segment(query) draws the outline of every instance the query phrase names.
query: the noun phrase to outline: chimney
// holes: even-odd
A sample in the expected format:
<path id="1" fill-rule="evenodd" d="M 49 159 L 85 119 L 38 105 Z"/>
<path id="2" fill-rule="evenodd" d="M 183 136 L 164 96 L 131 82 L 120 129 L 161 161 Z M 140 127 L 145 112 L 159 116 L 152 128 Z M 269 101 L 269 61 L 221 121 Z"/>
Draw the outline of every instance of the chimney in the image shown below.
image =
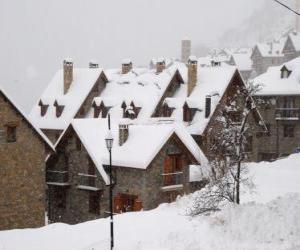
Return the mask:
<path id="1" fill-rule="evenodd" d="M 89 68 L 99 68 L 99 65 L 97 61 L 93 60 L 92 59 L 89 63 Z"/>
<path id="2" fill-rule="evenodd" d="M 190 56 L 188 60 L 188 66 L 188 95 L 189 97 L 193 90 L 196 85 L 197 81 L 197 58 L 194 56 Z"/>
<path id="3" fill-rule="evenodd" d="M 296 21 L 295 19 L 296 24 L 295 27 L 296 25 L 296 30 L 299 34 L 300 30 L 300 17 L 299 15 L 295 15 Z M 299 14 L 300 10 L 300 0 L 296 0 L 296 10 Z"/>
<path id="4" fill-rule="evenodd" d="M 65 59 L 63 62 L 63 73 L 64 89 L 64 93 L 65 95 L 68 91 L 73 80 L 73 61 L 70 59 Z"/>
<path id="5" fill-rule="evenodd" d="M 127 124 L 119 124 L 119 146 L 121 146 L 127 141 L 129 134 L 129 125 Z"/>
<path id="6" fill-rule="evenodd" d="M 181 45 L 181 60 L 183 63 L 187 63 L 189 58 L 191 55 L 191 40 L 187 39 L 183 39 L 185 40 L 182 40 Z"/>
<path id="7" fill-rule="evenodd" d="M 156 73 L 158 74 L 162 72 L 164 69 L 165 71 L 166 65 L 165 60 L 161 58 L 157 60 L 156 65 Z"/>
<path id="8" fill-rule="evenodd" d="M 211 110 L 211 95 L 207 95 L 206 97 L 205 104 L 205 118 L 208 118 L 210 116 Z"/>
<path id="9" fill-rule="evenodd" d="M 124 59 L 122 62 L 122 74 L 126 74 L 132 70 L 132 63 L 130 59 Z"/>

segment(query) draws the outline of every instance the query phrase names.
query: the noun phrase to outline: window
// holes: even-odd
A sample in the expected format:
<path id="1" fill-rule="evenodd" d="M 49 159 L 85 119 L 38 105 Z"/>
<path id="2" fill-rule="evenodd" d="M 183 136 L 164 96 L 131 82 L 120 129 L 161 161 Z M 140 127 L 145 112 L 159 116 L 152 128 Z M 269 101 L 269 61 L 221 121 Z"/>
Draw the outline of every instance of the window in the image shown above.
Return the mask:
<path id="1" fill-rule="evenodd" d="M 79 151 L 81 151 L 81 145 L 82 147 L 81 142 L 79 138 L 74 139 L 76 140 L 76 149 Z"/>
<path id="2" fill-rule="evenodd" d="M 7 125 L 6 130 L 6 141 L 9 142 L 16 142 L 16 132 L 17 128 L 16 125 Z"/>
<path id="3" fill-rule="evenodd" d="M 64 188 L 59 187 L 55 187 L 54 191 L 55 203 L 58 208 L 66 208 L 66 189 Z"/>
<path id="4" fill-rule="evenodd" d="M 96 106 L 94 106 L 94 118 L 98 118 L 101 110 L 100 107 Z"/>
<path id="5" fill-rule="evenodd" d="M 191 117 L 191 112 L 190 108 L 186 105 L 184 105 L 183 110 L 183 121 L 186 122 L 191 122 L 192 118 Z"/>
<path id="6" fill-rule="evenodd" d="M 251 136 L 250 135 L 247 139 L 245 146 L 245 152 L 252 152 L 253 146 L 253 137 Z"/>
<path id="7" fill-rule="evenodd" d="M 99 215 L 100 213 L 100 192 L 98 192 L 90 191 L 89 194 L 89 212 L 95 214 Z"/>
<path id="8" fill-rule="evenodd" d="M 284 125 L 283 130 L 284 128 L 284 137 L 294 137 L 294 126 L 292 125 Z"/>
<path id="9" fill-rule="evenodd" d="M 88 177 L 88 185 L 92 187 L 95 187 L 96 185 L 96 178 L 92 177 L 95 175 L 96 175 L 95 167 L 93 162 L 89 157 L 88 173 L 90 175 L 92 175 Z"/>
<path id="10" fill-rule="evenodd" d="M 166 186 L 182 184 L 182 170 L 183 172 L 182 155 L 180 154 L 175 154 L 171 155 L 168 155 L 165 161 L 164 166 L 163 181 L 163 185 Z"/>

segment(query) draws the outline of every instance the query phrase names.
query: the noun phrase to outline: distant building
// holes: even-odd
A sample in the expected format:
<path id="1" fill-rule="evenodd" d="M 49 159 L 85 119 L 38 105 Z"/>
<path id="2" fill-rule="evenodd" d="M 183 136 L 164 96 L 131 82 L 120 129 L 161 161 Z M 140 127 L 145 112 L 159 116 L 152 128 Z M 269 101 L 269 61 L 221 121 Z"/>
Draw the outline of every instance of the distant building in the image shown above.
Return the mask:
<path id="1" fill-rule="evenodd" d="M 31 228 L 45 226 L 45 218 L 46 204 L 45 193 L 46 189 L 45 180 L 45 161 L 47 154 L 54 150 L 53 146 L 47 138 L 28 118 L 12 98 L 8 95 L 0 85 L 0 181 L 0 230 L 4 230 L 20 228 Z"/>
<path id="2" fill-rule="evenodd" d="M 258 142 L 255 146 L 259 153 L 259 160 L 273 160 L 281 156 L 285 156 L 297 152 L 300 146 L 300 96 L 300 57 L 276 67 L 270 67 L 267 72 L 259 76 L 253 80 L 254 84 L 258 84 L 261 85 L 261 89 L 254 96 L 259 110 L 263 117 L 269 130 L 268 134 L 257 133 Z"/>

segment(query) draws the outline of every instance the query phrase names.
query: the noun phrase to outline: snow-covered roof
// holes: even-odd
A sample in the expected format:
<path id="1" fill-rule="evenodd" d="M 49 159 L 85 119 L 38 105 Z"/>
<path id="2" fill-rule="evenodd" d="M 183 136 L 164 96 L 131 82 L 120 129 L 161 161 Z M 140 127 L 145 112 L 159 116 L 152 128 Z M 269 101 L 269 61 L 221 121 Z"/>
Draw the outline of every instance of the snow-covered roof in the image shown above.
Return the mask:
<path id="1" fill-rule="evenodd" d="M 251 53 L 235 53 L 231 55 L 237 67 L 240 71 L 250 71 L 252 70 L 252 66 Z"/>
<path id="2" fill-rule="evenodd" d="M 253 79 L 253 84 L 257 85 L 257 84 L 261 85 L 260 90 L 254 95 L 300 95 L 300 57 L 292 60 L 279 66 L 271 67 L 267 70 L 267 72 Z M 281 69 L 285 66 L 291 72 L 288 78 L 281 78 Z"/>
<path id="3" fill-rule="evenodd" d="M 141 169 L 146 169 L 157 154 L 171 136 L 175 133 L 180 139 L 194 157 L 203 167 L 207 167 L 207 160 L 197 144 L 191 136 L 182 125 L 174 123 L 160 123 L 153 119 L 153 122 L 142 123 L 132 123 L 132 121 L 123 120 L 118 122 L 112 121 L 112 128 L 111 130 L 114 140 L 112 151 L 112 164 L 115 166 L 125 167 Z M 103 168 L 103 165 L 109 165 L 109 155 L 106 147 L 105 140 L 108 130 L 107 119 L 73 119 L 72 126 L 77 134 L 106 182 L 108 184 L 108 178 Z M 129 129 L 129 135 L 127 141 L 121 146 L 119 146 L 119 131 L 118 124 L 123 123 L 124 122 L 130 122 Z"/>
<path id="4" fill-rule="evenodd" d="M 286 40 L 285 38 L 283 39 L 278 40 L 280 41 L 275 41 L 267 43 L 260 43 L 256 44 L 257 49 L 258 49 L 263 57 L 282 57 L 284 56 L 282 52 Z"/>
<path id="5" fill-rule="evenodd" d="M 137 117 L 140 120 L 144 120 L 150 118 L 169 84 L 176 73 L 167 69 L 157 75 L 155 70 L 143 68 L 135 68 L 126 74 L 122 74 L 119 69 L 114 69 L 106 70 L 105 73 L 108 78 L 108 82 L 105 88 L 101 93 L 99 97 L 94 98 L 94 103 L 99 106 L 102 100 L 105 106 L 113 107 L 109 111 L 113 119 L 120 119 L 123 115 L 123 111 L 121 107 L 124 101 L 128 107 L 132 102 L 137 107 L 141 108 L 141 109 Z M 92 117 L 92 112 L 90 112 L 90 117 Z"/>
<path id="6" fill-rule="evenodd" d="M 10 102 L 24 118 L 33 128 L 45 143 L 54 151 L 55 151 L 55 149 L 52 143 L 38 127 L 32 119 L 31 120 L 17 103 L 8 93 L 1 84 L 0 86 L 0 93 L 2 93 Z"/>
<path id="7" fill-rule="evenodd" d="M 52 129 L 65 130 L 75 116 L 81 106 L 93 87 L 96 82 L 100 76 L 102 69 L 98 68 L 73 68 L 73 80 L 69 89 L 65 95 L 64 92 L 63 71 L 62 69 L 57 72 L 50 83 L 41 96 L 40 100 L 36 103 L 32 110 L 30 114 L 30 118 L 36 123 L 39 128 L 44 129 Z M 63 111 L 60 117 L 56 117 L 56 109 L 54 105 L 55 101 L 59 105 L 63 105 L 64 107 Z M 49 105 L 48 109 L 45 115 L 41 117 L 40 107 L 39 105 L 40 101 L 44 104 Z"/>
<path id="8" fill-rule="evenodd" d="M 294 47 L 296 51 L 300 51 L 300 34 L 298 33 L 291 33 L 290 32 L 289 37 L 291 40 Z"/>
<path id="9" fill-rule="evenodd" d="M 212 115 L 216 107 L 228 86 L 230 82 L 237 70 L 236 67 L 225 64 L 223 66 L 207 67 L 202 67 L 198 65 L 198 69 L 197 84 L 188 98 L 187 93 L 187 67 L 185 64 L 177 62 L 172 65 L 169 69 L 178 70 L 183 78 L 185 83 L 180 85 L 180 87 L 177 91 L 174 96 L 166 99 L 165 101 L 169 107 L 176 108 L 172 113 L 171 117 L 178 121 L 182 122 L 183 118 L 183 110 L 182 108 L 184 103 L 187 103 L 189 107 L 197 109 L 196 113 L 192 122 L 186 123 L 187 128 L 190 133 L 196 135 L 201 135 L 204 131 L 204 130 L 210 119 L 210 115 L 208 118 L 205 118 L 205 104 L 206 96 L 209 95 L 211 96 L 211 113 Z"/>

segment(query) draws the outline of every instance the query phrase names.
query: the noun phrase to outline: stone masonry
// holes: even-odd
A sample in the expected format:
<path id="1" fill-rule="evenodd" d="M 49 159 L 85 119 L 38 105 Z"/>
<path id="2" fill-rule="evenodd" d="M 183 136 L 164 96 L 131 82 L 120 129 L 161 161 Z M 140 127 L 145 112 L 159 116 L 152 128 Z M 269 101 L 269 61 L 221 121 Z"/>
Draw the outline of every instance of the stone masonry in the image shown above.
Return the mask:
<path id="1" fill-rule="evenodd" d="M 20 228 L 39 227 L 45 225 L 45 160 L 47 147 L 38 134 L 5 96 L 0 91 L 0 181 L 0 230 Z M 13 124 L 16 128 L 16 140 L 13 142 L 7 142 L 6 136 L 7 126 Z"/>

